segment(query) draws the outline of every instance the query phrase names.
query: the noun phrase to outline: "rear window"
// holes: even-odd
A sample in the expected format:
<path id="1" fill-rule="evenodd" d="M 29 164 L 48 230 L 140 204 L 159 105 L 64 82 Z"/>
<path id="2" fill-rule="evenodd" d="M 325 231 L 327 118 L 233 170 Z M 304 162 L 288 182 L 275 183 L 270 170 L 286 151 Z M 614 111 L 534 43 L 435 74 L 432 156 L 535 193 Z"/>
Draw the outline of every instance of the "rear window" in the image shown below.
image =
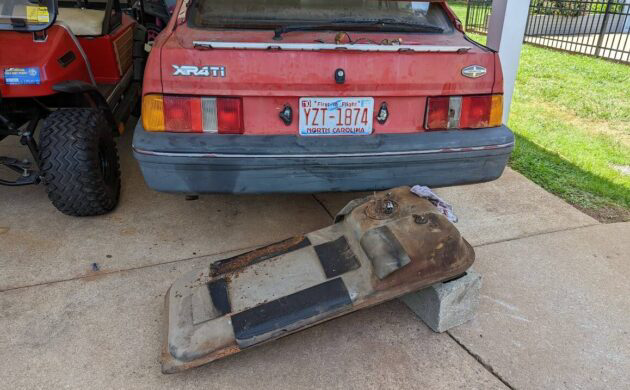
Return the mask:
<path id="1" fill-rule="evenodd" d="M 384 29 L 384 24 L 378 24 L 380 20 L 389 24 L 387 31 L 397 30 L 391 26 L 396 23 L 421 26 L 436 27 L 435 31 L 446 33 L 453 31 L 452 24 L 439 4 L 422 1 L 360 0 L 195 0 L 189 12 L 189 26 L 204 28 L 222 28 L 265 29 L 296 25 L 333 23 L 344 24 L 343 30 L 365 30 L 378 31 Z M 410 31 L 401 27 L 399 31 Z"/>

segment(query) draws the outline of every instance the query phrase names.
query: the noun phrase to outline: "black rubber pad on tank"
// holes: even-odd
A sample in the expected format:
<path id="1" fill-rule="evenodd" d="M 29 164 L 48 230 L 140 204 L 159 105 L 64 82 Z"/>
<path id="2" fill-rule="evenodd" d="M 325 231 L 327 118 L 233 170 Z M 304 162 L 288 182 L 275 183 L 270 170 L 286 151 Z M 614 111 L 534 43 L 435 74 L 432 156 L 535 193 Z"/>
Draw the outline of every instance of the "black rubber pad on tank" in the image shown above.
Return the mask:
<path id="1" fill-rule="evenodd" d="M 301 236 L 297 236 L 263 247 L 229 258 L 217 261 L 210 265 L 210 275 L 214 277 L 223 274 L 237 270 L 248 266 L 257 263 L 270 259 L 277 256 L 291 252 L 311 245 L 310 241 L 307 237 Z"/>
<path id="2" fill-rule="evenodd" d="M 294 330 L 327 317 L 337 311 L 353 304 L 342 278 L 336 278 L 298 292 L 260 305 L 236 314 L 232 315 L 231 320 L 237 344 L 242 348 L 248 347 L 280 335 L 286 331 Z"/>
<path id="3" fill-rule="evenodd" d="M 314 246 L 314 248 L 323 268 L 327 278 L 333 278 L 360 267 L 360 264 L 356 258 L 344 235 L 336 240 L 327 242 L 319 245 Z"/>
<path id="4" fill-rule="evenodd" d="M 207 285 L 212 302 L 214 306 L 221 315 L 224 315 L 231 312 L 231 305 L 230 305 L 227 287 L 227 281 L 223 278 L 212 281 L 212 282 L 207 284 Z"/>

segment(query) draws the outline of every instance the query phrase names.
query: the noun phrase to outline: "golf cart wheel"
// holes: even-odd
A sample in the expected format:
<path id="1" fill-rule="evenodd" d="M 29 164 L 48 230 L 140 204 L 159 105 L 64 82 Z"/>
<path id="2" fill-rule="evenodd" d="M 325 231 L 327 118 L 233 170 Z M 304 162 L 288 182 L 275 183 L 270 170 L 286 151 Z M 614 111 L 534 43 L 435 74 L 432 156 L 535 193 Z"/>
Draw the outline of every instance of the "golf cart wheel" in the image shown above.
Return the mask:
<path id="1" fill-rule="evenodd" d="M 41 130 L 40 139 L 40 167 L 48 196 L 56 208 L 65 214 L 73 216 L 90 216 L 104 214 L 114 209 L 118 202 L 120 191 L 120 173 L 118 155 L 112 132 L 102 112 L 97 109 L 74 108 L 57 110 L 47 117 Z"/>

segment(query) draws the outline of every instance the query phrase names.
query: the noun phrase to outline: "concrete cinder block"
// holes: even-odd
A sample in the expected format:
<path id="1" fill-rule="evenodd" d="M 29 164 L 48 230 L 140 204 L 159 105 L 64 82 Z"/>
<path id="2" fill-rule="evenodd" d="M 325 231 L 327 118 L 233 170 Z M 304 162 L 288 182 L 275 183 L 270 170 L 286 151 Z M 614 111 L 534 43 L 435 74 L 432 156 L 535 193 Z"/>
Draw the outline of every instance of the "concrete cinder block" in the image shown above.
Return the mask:
<path id="1" fill-rule="evenodd" d="M 473 318 L 479 306 L 479 299 L 481 284 L 481 275 L 470 268 L 465 275 L 457 279 L 442 283 L 438 283 L 419 291 L 408 294 L 400 298 L 405 304 L 433 330 L 440 333 L 462 324 Z"/>

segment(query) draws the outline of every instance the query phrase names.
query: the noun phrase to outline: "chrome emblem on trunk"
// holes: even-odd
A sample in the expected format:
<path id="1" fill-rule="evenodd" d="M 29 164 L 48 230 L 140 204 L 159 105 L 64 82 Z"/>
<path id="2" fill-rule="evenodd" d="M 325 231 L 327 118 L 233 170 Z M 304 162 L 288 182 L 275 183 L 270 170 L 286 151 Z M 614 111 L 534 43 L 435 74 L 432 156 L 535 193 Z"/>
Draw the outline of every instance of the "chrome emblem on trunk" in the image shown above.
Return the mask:
<path id="1" fill-rule="evenodd" d="M 469 78 L 478 78 L 483 76 L 486 75 L 487 71 L 485 67 L 478 65 L 473 65 L 465 68 L 461 70 L 462 75 Z"/>
<path id="2" fill-rule="evenodd" d="M 172 65 L 174 69 L 173 76 L 193 76 L 216 77 L 226 77 L 226 68 L 223 66 L 205 66 L 201 67 L 185 65 L 181 66 L 177 65 Z"/>

